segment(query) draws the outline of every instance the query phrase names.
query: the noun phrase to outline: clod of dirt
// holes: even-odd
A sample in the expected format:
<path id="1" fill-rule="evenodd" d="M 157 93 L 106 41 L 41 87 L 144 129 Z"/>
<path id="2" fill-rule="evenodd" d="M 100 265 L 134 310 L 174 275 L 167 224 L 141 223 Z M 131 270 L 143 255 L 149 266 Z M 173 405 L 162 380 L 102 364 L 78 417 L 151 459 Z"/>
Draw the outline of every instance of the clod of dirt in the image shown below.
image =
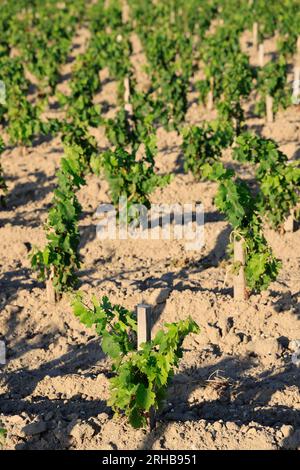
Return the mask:
<path id="1" fill-rule="evenodd" d="M 43 433 L 44 432 L 47 430 L 47 425 L 45 422 L 41 421 L 35 423 L 31 423 L 25 426 L 22 430 L 26 436 L 31 436 Z"/>

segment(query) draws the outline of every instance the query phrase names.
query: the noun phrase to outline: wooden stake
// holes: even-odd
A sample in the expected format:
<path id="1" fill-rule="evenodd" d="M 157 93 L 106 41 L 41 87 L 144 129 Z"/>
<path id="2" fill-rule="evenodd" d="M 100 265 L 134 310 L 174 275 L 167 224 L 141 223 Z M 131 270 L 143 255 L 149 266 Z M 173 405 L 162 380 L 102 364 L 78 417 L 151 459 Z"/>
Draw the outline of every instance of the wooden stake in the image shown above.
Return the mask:
<path id="1" fill-rule="evenodd" d="M 125 77 L 124 80 L 124 104 L 125 102 L 124 108 L 127 114 L 128 121 L 130 128 L 133 128 L 134 125 L 133 120 L 133 108 L 131 103 L 130 102 L 130 82 L 128 77 Z"/>
<path id="2" fill-rule="evenodd" d="M 296 65 L 300 65 L 300 36 L 298 36 L 297 41 L 297 50 Z"/>
<path id="3" fill-rule="evenodd" d="M 142 344 L 146 342 L 151 340 L 152 318 L 152 307 L 148 304 L 139 304 L 137 307 L 137 324 L 138 328 L 137 337 L 137 342 L 138 350 L 140 350 Z M 149 422 L 151 432 L 155 428 L 156 424 L 156 415 L 154 407 L 151 407 L 149 411 Z"/>
<path id="4" fill-rule="evenodd" d="M 289 216 L 286 219 L 284 223 L 284 231 L 287 232 L 292 233 L 294 230 L 294 210 L 291 210 L 291 212 Z"/>
<path id="5" fill-rule="evenodd" d="M 49 277 L 46 283 L 47 299 L 50 304 L 55 304 L 56 302 L 56 293 L 53 284 L 54 273 L 54 269 L 55 268 L 51 267 L 51 272 Z"/>
<path id="6" fill-rule="evenodd" d="M 141 349 L 141 344 L 151 340 L 152 317 L 152 310 L 150 305 L 148 304 L 139 304 L 137 307 L 137 321 L 138 327 L 137 340 L 138 350 Z"/>
<path id="7" fill-rule="evenodd" d="M 234 241 L 234 262 L 240 264 L 239 270 L 238 274 L 234 274 L 234 300 L 246 300 L 247 297 L 246 292 L 246 281 L 244 269 L 245 263 L 245 259 L 244 240 L 242 239 L 238 240 L 235 236 Z"/>
<path id="8" fill-rule="evenodd" d="M 295 66 L 294 70 L 294 74 L 293 91 L 292 100 L 293 104 L 299 104 L 300 102 L 300 66 Z"/>
<path id="9" fill-rule="evenodd" d="M 125 105 L 130 103 L 130 86 L 129 79 L 130 78 L 126 77 L 124 79 L 124 101 Z"/>
<path id="10" fill-rule="evenodd" d="M 5 342 L 4 340 L 0 340 L 0 365 L 5 365 L 6 363 L 6 347 Z"/>
<path id="11" fill-rule="evenodd" d="M 299 82 L 300 80 L 300 66 L 295 66 L 294 71 L 294 80 L 295 82 Z"/>
<path id="12" fill-rule="evenodd" d="M 19 150 L 20 154 L 21 157 L 24 158 L 26 157 L 26 146 L 22 145 L 21 145 Z"/>
<path id="13" fill-rule="evenodd" d="M 259 66 L 262 67 L 264 66 L 264 45 L 262 42 L 259 46 L 258 56 Z"/>
<path id="14" fill-rule="evenodd" d="M 255 22 L 253 24 L 253 46 L 255 50 L 257 50 L 258 42 L 258 24 L 259 23 Z"/>
<path id="15" fill-rule="evenodd" d="M 122 20 L 123 24 L 125 24 L 129 22 L 130 14 L 129 6 L 126 1 L 125 3 L 123 0 L 122 5 Z"/>
<path id="16" fill-rule="evenodd" d="M 266 97 L 266 109 L 267 123 L 273 123 L 274 121 L 273 104 L 273 97 L 268 95 Z"/>

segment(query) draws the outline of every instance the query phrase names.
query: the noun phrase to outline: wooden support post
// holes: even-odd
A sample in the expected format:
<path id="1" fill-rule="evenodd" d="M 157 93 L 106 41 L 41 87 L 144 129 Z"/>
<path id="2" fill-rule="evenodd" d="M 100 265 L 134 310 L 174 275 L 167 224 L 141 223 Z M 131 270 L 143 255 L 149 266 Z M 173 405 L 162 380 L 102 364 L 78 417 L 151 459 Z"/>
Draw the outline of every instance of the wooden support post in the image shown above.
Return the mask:
<path id="1" fill-rule="evenodd" d="M 264 45 L 262 42 L 259 46 L 258 57 L 259 66 L 262 67 L 264 66 Z"/>
<path id="2" fill-rule="evenodd" d="M 151 340 L 152 316 L 152 310 L 150 304 L 139 304 L 137 307 L 137 320 L 138 328 L 137 337 L 137 341 L 138 351 L 141 347 L 141 344 Z"/>
<path id="3" fill-rule="evenodd" d="M 125 24 L 129 22 L 130 16 L 129 6 L 128 3 L 123 1 L 122 4 L 122 20 L 123 24 Z"/>
<path id="4" fill-rule="evenodd" d="M 266 98 L 266 109 L 267 123 L 273 123 L 274 121 L 273 104 L 273 97 L 269 95 L 267 95 Z"/>
<path id="5" fill-rule="evenodd" d="M 142 344 L 146 342 L 151 340 L 152 318 L 152 307 L 148 304 L 139 304 L 137 307 L 137 325 L 138 329 L 137 334 L 137 345 L 139 351 Z M 150 430 L 154 429 L 156 425 L 156 416 L 154 407 L 151 407 L 149 411 L 149 418 Z"/>
<path id="6" fill-rule="evenodd" d="M 5 365 L 6 363 L 6 347 L 5 342 L 4 340 L 0 340 L 0 365 Z"/>
<path id="7" fill-rule="evenodd" d="M 294 71 L 293 91 L 292 100 L 293 104 L 300 104 L 300 64 L 295 66 Z"/>
<path id="8" fill-rule="evenodd" d="M 21 145 L 19 149 L 20 155 L 23 158 L 27 157 L 26 156 L 27 151 L 26 146 L 22 145 Z"/>
<path id="9" fill-rule="evenodd" d="M 246 295 L 246 281 L 244 269 L 245 263 L 245 254 L 244 241 L 242 238 L 238 240 L 236 236 L 234 239 L 234 262 L 240 264 L 238 273 L 234 275 L 234 300 L 246 300 L 247 296 Z"/>
<path id="10" fill-rule="evenodd" d="M 126 77 L 124 79 L 124 101 L 125 105 L 129 104 L 130 100 L 130 86 L 129 79 L 130 78 Z"/>
<path id="11" fill-rule="evenodd" d="M 300 82 L 300 66 L 295 66 L 294 71 L 294 82 Z M 300 85 L 299 86 L 300 88 Z"/>
<path id="12" fill-rule="evenodd" d="M 54 273 L 54 269 L 52 266 L 51 271 L 49 277 L 46 282 L 47 299 L 50 304 L 55 304 L 56 302 L 56 293 L 53 284 Z"/>
<path id="13" fill-rule="evenodd" d="M 207 108 L 210 112 L 213 108 L 214 104 L 214 96 L 213 98 L 214 92 L 214 80 L 212 76 L 210 79 L 210 88 L 207 99 Z"/>
<path id="14" fill-rule="evenodd" d="M 291 212 L 289 216 L 286 219 L 284 223 L 284 231 L 290 233 L 294 231 L 294 210 L 291 210 Z"/>
<path id="15" fill-rule="evenodd" d="M 126 112 L 129 126 L 132 129 L 134 125 L 133 120 L 133 108 L 131 103 L 130 102 L 130 82 L 128 77 L 125 77 L 124 80 L 124 108 Z"/>
<path id="16" fill-rule="evenodd" d="M 253 46 L 255 50 L 257 50 L 258 42 L 258 24 L 259 23 L 255 22 L 253 24 Z"/>
<path id="17" fill-rule="evenodd" d="M 296 56 L 297 54 L 296 59 L 296 65 L 300 66 L 300 36 L 298 36 L 297 41 L 297 49 Z"/>

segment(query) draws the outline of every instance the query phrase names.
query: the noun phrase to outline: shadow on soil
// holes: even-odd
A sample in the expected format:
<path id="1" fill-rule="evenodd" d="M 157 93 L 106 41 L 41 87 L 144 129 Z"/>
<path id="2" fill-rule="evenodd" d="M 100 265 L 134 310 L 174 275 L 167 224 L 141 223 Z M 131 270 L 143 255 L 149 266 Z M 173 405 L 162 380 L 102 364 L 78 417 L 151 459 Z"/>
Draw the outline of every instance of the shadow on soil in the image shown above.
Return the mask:
<path id="1" fill-rule="evenodd" d="M 288 364 L 278 373 L 273 370 L 268 370 L 257 376 L 248 376 L 247 371 L 256 366 L 252 359 L 225 358 L 212 366 L 196 369 L 188 369 L 176 375 L 168 393 L 169 400 L 173 403 L 160 414 L 156 430 L 150 432 L 140 447 L 142 449 L 152 449 L 155 442 L 162 440 L 168 425 L 166 422 L 175 421 L 179 422 L 205 420 L 211 423 L 219 421 L 236 423 L 239 427 L 252 422 L 278 430 L 284 424 L 290 425 L 297 429 L 300 425 L 300 410 L 286 405 L 269 404 L 274 393 L 283 391 L 288 387 L 300 387 L 300 377 L 297 367 L 292 364 Z M 300 445 L 300 435 L 297 430 L 282 441 L 281 448 L 285 449 L 296 448 Z M 199 389 L 206 390 L 205 398 L 201 397 L 200 403 L 189 403 L 189 399 L 192 393 Z M 222 371 L 223 381 L 206 380 L 217 370 Z M 213 391 L 218 394 L 218 399 L 209 399 Z"/>
<path id="2" fill-rule="evenodd" d="M 26 205 L 43 201 L 48 195 L 50 193 L 52 194 L 55 188 L 55 176 L 48 177 L 44 172 L 39 171 L 28 176 L 34 176 L 35 180 L 30 182 L 21 183 L 17 183 L 9 193 L 6 205 L 3 212 L 3 217 L 1 217 L 1 225 L 6 225 L 35 228 L 41 225 L 41 219 L 43 215 L 49 208 L 50 204 L 44 204 L 42 208 L 26 209 Z M 6 212 L 10 212 L 9 213 L 6 218 Z"/>
<path id="3" fill-rule="evenodd" d="M 0 311 L 8 305 L 12 305 L 16 298 L 19 289 L 24 289 L 30 292 L 33 288 L 38 287 L 42 287 L 43 284 L 32 278 L 32 271 L 27 268 L 23 268 L 19 267 L 21 268 L 5 272 L 0 279 L 0 291 L 3 296 L 1 296 L 1 300 Z"/>
<path id="4" fill-rule="evenodd" d="M 277 312 L 281 313 L 282 312 L 290 311 L 292 309 L 293 312 L 297 317 L 300 321 L 300 303 L 299 301 L 300 291 L 294 294 L 293 294 L 289 291 L 284 293 L 270 290 L 270 294 L 271 298 L 277 298 L 273 304 L 273 306 Z"/>
<path id="5" fill-rule="evenodd" d="M 151 288 L 167 288 L 171 291 L 180 291 L 189 290 L 194 292 L 207 291 L 225 295 L 231 294 L 232 289 L 227 287 L 219 288 L 206 288 L 201 286 L 198 280 L 189 279 L 193 274 L 202 272 L 210 268 L 216 268 L 219 264 L 226 256 L 226 248 L 229 242 L 229 238 L 231 230 L 228 226 L 218 234 L 215 246 L 208 254 L 203 257 L 199 254 L 199 260 L 189 260 L 177 269 L 174 265 L 170 264 L 164 268 L 166 273 L 157 277 L 153 276 L 149 277 L 142 277 L 140 267 L 129 270 L 120 270 L 100 279 L 95 277 L 99 271 L 97 267 L 97 263 L 111 263 L 114 255 L 113 253 L 106 259 L 95 260 L 93 268 L 80 271 L 80 278 L 83 283 L 87 279 L 89 283 L 96 287 L 104 284 L 110 282 L 114 283 L 117 289 L 121 288 L 129 282 L 130 286 L 140 290 L 141 302 L 143 301 L 143 292 Z M 165 305 L 164 300 L 160 293 L 155 300 L 154 316 L 153 323 L 155 324 L 159 319 L 163 312 Z M 223 220 L 219 213 L 212 212 L 205 215 L 205 221 L 211 223 Z M 90 239 L 90 226 L 84 228 L 83 239 L 82 243 L 84 247 L 86 241 Z M 163 292 L 162 296 L 166 295 Z"/>
<path id="6" fill-rule="evenodd" d="M 10 393 L 0 396 L 0 412 L 6 415 L 19 415 L 25 412 L 35 422 L 42 422 L 46 430 L 33 436 L 28 436 L 24 444 L 18 444 L 16 448 L 58 449 L 67 448 L 70 438 L 70 432 L 78 420 L 85 421 L 104 412 L 111 418 L 113 413 L 104 400 L 92 400 L 84 399 L 80 393 L 67 400 L 63 398 L 51 398 L 37 395 L 28 399 L 38 385 L 46 376 L 53 377 L 63 377 L 69 374 L 78 374 L 80 368 L 80 376 L 89 377 L 94 376 L 93 367 L 97 367 L 97 374 L 103 373 L 109 377 L 110 373 L 104 365 L 98 364 L 105 359 L 98 338 L 89 340 L 85 345 L 75 344 L 71 346 L 68 352 L 55 359 L 47 362 L 35 369 L 20 369 L 10 372 L 2 371 L 2 381 L 6 383 Z M 48 348 L 50 344 L 43 340 L 39 347 Z M 45 425 L 45 418 L 50 412 L 51 417 Z M 65 423 L 63 428 L 59 424 Z M 13 358 L 17 357 L 13 353 Z"/>
<path id="7" fill-rule="evenodd" d="M 254 376 L 249 374 L 251 369 L 255 368 L 255 359 L 250 357 L 243 359 L 235 357 L 228 357 L 210 366 L 186 369 L 175 375 L 168 392 L 168 401 L 172 402 L 165 406 L 159 416 L 156 429 L 148 434 L 138 448 L 151 450 L 157 441 L 164 447 L 164 436 L 170 422 L 194 422 L 204 419 L 211 424 L 218 421 L 236 423 L 239 427 L 251 423 L 255 428 L 255 423 L 278 430 L 284 423 L 298 429 L 300 425 L 300 410 L 283 405 L 270 404 L 273 395 L 277 392 L 283 391 L 288 387 L 299 387 L 300 383 L 299 374 L 295 366 L 288 364 L 279 371 L 271 369 Z M 112 413 L 103 400 L 85 400 L 80 396 L 73 396 L 70 400 L 53 399 L 37 396 L 28 401 L 26 397 L 33 391 L 37 384 L 46 374 L 54 377 L 74 373 L 79 365 L 90 368 L 95 362 L 103 359 L 98 340 L 94 340 L 78 350 L 71 348 L 69 352 L 35 370 L 21 370 L 7 375 L 8 383 L 12 397 L 8 399 L 0 398 L 1 413 L 14 415 L 24 412 L 39 421 L 43 421 L 46 414 L 51 413 L 53 417 L 51 422 L 47 424 L 47 429 L 38 436 L 29 437 L 20 447 L 28 449 L 32 448 L 55 449 L 69 448 L 70 433 L 78 418 L 82 424 L 103 412 L 107 414 L 107 419 L 112 419 Z M 300 444 L 300 436 L 297 431 L 292 433 L 281 442 L 281 448 L 297 448 Z M 216 371 L 221 371 L 222 381 L 212 379 Z M 64 427 L 58 428 L 58 421 L 63 421 Z M 196 392 L 195 399 L 191 395 Z M 13 396 L 17 393 L 18 397 Z"/>

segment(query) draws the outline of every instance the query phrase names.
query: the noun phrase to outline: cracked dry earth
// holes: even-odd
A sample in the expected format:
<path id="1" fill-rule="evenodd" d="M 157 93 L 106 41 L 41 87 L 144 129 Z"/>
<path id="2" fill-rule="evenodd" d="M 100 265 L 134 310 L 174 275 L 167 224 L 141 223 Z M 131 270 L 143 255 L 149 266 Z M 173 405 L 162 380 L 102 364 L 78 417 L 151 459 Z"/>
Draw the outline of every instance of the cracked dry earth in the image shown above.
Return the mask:
<path id="1" fill-rule="evenodd" d="M 300 370 L 292 361 L 292 341 L 300 338 L 300 230 L 282 236 L 266 229 L 267 238 L 284 265 L 278 278 L 263 295 L 254 295 L 246 302 L 234 302 L 225 254 L 230 229 L 212 203 L 216 189 L 213 183 L 196 182 L 192 176 L 183 174 L 179 136 L 158 129 L 159 154 L 157 160 L 158 171 L 162 173 L 173 171 L 175 175 L 169 186 L 153 193 L 152 202 L 203 202 L 205 210 L 205 246 L 198 252 L 186 251 L 183 241 L 152 240 L 99 241 L 96 237 L 96 208 L 101 203 L 109 201 L 108 186 L 103 179 L 91 175 L 79 196 L 84 212 L 80 223 L 82 264 L 80 275 L 81 288 L 88 297 L 108 295 L 112 301 L 133 308 L 143 300 L 154 305 L 154 331 L 165 323 L 191 316 L 201 325 L 201 333 L 185 340 L 185 354 L 173 381 L 164 409 L 159 413 L 156 431 L 133 430 L 123 418 L 115 419 L 106 403 L 111 366 L 99 347 L 99 340 L 93 331 L 85 329 L 72 314 L 68 297 L 53 306 L 47 304 L 44 287 L 35 278 L 30 269 L 28 253 L 32 245 L 42 245 L 45 240 L 43 229 L 55 185 L 55 173 L 63 153 L 59 139 L 36 143 L 23 158 L 17 149 L 8 149 L 3 156 L 3 166 L 9 182 L 8 207 L 0 213 L 1 229 L 0 294 L 1 298 L 0 333 L 7 343 L 7 365 L 0 368 L 0 418 L 8 432 L 4 449 L 300 449 Z M 291 159 L 299 158 L 300 117 L 299 108 L 293 107 L 277 115 L 275 123 L 265 127 L 264 120 L 253 117 L 249 106 L 247 124 L 265 136 L 274 138 Z M 105 78 L 106 70 L 102 74 L 105 85 L 94 101 L 105 103 L 108 115 L 114 115 L 116 83 Z M 192 91 L 187 119 L 190 123 L 214 117 L 195 103 Z M 102 128 L 93 131 L 101 149 L 107 145 Z M 143 56 L 135 38 L 134 64 L 143 63 Z M 239 171 L 246 180 L 252 177 L 251 168 L 240 166 Z M 230 163 L 230 154 L 223 157 Z M 82 43 L 82 34 L 76 41 Z"/>

